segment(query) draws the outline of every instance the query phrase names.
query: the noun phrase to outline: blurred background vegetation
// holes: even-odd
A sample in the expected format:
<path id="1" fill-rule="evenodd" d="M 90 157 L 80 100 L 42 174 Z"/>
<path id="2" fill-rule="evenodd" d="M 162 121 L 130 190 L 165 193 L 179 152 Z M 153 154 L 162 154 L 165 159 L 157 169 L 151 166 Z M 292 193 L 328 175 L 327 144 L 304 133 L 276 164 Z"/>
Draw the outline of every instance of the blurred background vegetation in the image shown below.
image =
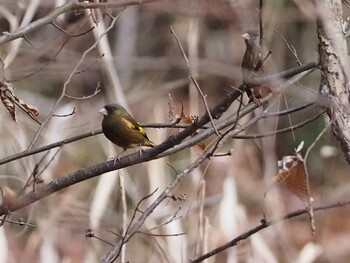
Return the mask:
<path id="1" fill-rule="evenodd" d="M 207 98 L 209 106 L 213 106 L 242 82 L 240 66 L 245 49 L 242 33 L 258 27 L 258 1 L 209 0 L 165 1 L 127 7 L 121 14 L 115 26 L 107 35 L 114 73 L 120 83 L 121 91 L 110 81 L 104 60 L 111 59 L 96 49 L 88 54 L 67 88 L 67 95 L 81 98 L 91 95 L 100 84 L 101 92 L 90 98 L 77 100 L 65 97 L 55 114 L 70 114 L 75 107 L 75 113 L 67 117 L 53 117 L 44 130 L 34 148 L 100 128 L 102 118 L 97 111 L 107 103 L 119 101 L 118 92 L 122 91 L 134 117 L 142 123 L 169 121 L 169 102 L 176 114 L 180 114 L 182 102 L 185 114 L 192 116 L 202 115 L 205 111 L 198 93 L 189 79 L 187 65 L 169 28 L 173 27 L 191 61 L 193 73 Z M 233 140 L 217 153 L 233 152 L 231 156 L 212 158 L 185 178 L 173 194 L 177 196 L 186 195 L 186 201 L 167 201 L 157 208 L 145 224 L 143 232 L 158 226 L 151 234 L 186 234 L 178 236 L 151 236 L 140 232 L 127 244 L 121 262 L 186 262 L 224 243 L 258 224 L 262 217 L 272 218 L 300 208 L 304 208 L 304 204 L 281 184 L 277 186 L 264 197 L 266 187 L 277 172 L 277 160 L 292 154 L 301 141 L 305 142 L 303 154 L 329 121 L 326 116 L 293 132 L 279 135 L 262 140 Z M 120 238 L 106 229 L 122 234 L 124 224 L 129 221 L 136 203 L 143 197 L 157 189 L 157 193 L 142 203 L 140 210 L 145 209 L 175 175 L 174 169 L 180 172 L 198 156 L 191 148 L 168 157 L 109 173 L 73 186 L 12 214 L 10 218 L 17 221 L 19 217 L 37 227 L 27 227 L 6 223 L 0 230 L 0 262 L 99 262 L 111 246 L 99 240 L 85 238 L 85 230 L 92 227 L 97 236 L 114 243 Z M 302 216 L 269 228 L 212 258 L 207 262 L 347 262 L 350 257 L 350 233 L 349 208 L 340 208 L 316 213 L 316 234 L 312 237 L 307 216 Z M 74 38 L 50 24 L 27 35 L 21 43 L 14 59 L 4 66 L 3 77 L 14 86 L 17 97 L 39 109 L 39 120 L 45 120 L 62 91 L 63 84 L 84 53 L 97 40 L 92 31 Z M 276 30 L 295 48 L 301 63 L 317 60 L 317 41 L 316 23 L 306 4 L 301 6 L 298 1 L 267 0 L 264 12 L 265 42 L 272 53 L 265 68 L 266 74 L 279 72 L 297 66 L 295 59 Z M 45 183 L 96 163 L 107 160 L 121 150 L 113 145 L 102 135 L 97 135 L 64 146 L 60 149 L 23 158 L 0 166 L 0 185 L 18 193 L 39 162 L 39 171 L 44 170 L 40 176 Z M 312 151 L 307 162 L 311 184 L 311 191 L 315 206 L 350 198 L 349 168 L 332 134 L 327 132 Z M 18 123 L 14 122 L 5 108 L 1 106 L 0 159 L 27 149 L 39 125 L 19 110 Z M 38 2 L 31 22 L 45 16 L 64 1 L 14 1 L 0 0 L 0 31 L 12 31 L 6 11 L 20 24 L 30 6 Z M 290 87 L 279 97 L 274 110 L 296 107 L 316 99 L 319 85 L 320 73 L 316 71 L 296 85 Z M 79 34 L 94 26 L 89 11 L 67 13 L 54 20 L 56 24 L 70 34 Z M 260 127 L 250 127 L 247 134 L 287 127 L 315 115 L 320 110 L 315 107 L 287 117 L 263 120 Z M 146 129 L 151 141 L 160 143 L 177 130 L 161 129 Z M 120 178 L 125 181 L 127 212 L 126 219 L 121 200 Z M 13 42 L 0 46 L 3 61 L 10 50 Z M 102 13 L 117 15 L 120 9 L 102 9 Z M 105 23 L 107 27 L 111 20 L 106 14 L 98 24 Z M 228 111 L 233 114 L 239 105 L 237 100 Z M 344 18 L 350 11 L 345 7 Z M 240 121 L 245 123 L 252 115 Z"/>

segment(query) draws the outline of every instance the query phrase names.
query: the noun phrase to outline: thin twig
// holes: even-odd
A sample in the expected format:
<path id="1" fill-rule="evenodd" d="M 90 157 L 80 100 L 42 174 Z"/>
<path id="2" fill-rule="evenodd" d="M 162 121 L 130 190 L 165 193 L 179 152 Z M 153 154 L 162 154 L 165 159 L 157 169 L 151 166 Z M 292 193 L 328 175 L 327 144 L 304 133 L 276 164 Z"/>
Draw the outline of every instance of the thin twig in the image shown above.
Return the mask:
<path id="1" fill-rule="evenodd" d="M 53 117 L 63 117 L 63 118 L 71 116 L 75 114 L 76 112 L 76 108 L 74 107 L 72 111 L 72 112 L 65 114 L 53 114 Z"/>
<path id="2" fill-rule="evenodd" d="M 274 31 L 279 35 L 286 45 L 287 47 L 290 51 L 294 57 L 296 61 L 296 62 L 300 67 L 302 64 L 297 54 L 296 50 L 293 46 L 289 44 L 282 34 L 277 30 Z"/>
<path id="3" fill-rule="evenodd" d="M 311 151 L 315 146 L 320 139 L 330 126 L 331 126 L 332 122 L 329 122 L 326 126 L 319 134 L 309 147 L 306 153 L 304 158 L 304 162 L 306 177 L 306 187 L 308 200 L 307 201 L 307 206 L 308 212 L 310 219 L 310 224 L 312 233 L 314 234 L 316 229 L 315 224 L 314 215 L 313 211 L 314 211 L 311 198 L 310 182 L 310 178 L 308 170 L 306 164 L 307 159 Z"/>
<path id="4" fill-rule="evenodd" d="M 99 88 L 100 84 L 99 82 L 95 90 L 92 94 L 86 96 L 78 97 L 73 96 L 65 94 L 65 97 L 76 100 L 84 100 L 89 99 L 93 97 L 98 94 L 101 90 Z"/>
<path id="5" fill-rule="evenodd" d="M 259 24 L 260 36 L 259 43 L 260 47 L 264 47 L 264 32 L 263 17 L 264 1 L 265 0 L 260 0 L 259 5 Z"/>
<path id="6" fill-rule="evenodd" d="M 185 235 L 188 233 L 184 233 L 170 234 L 155 234 L 142 231 L 138 231 L 137 233 L 143 234 L 148 236 L 159 237 L 173 237 Z"/>
<path id="7" fill-rule="evenodd" d="M 54 143 L 33 149 L 29 151 L 26 150 L 18 153 L 11 156 L 9 156 L 0 160 L 0 165 L 11 162 L 15 160 L 19 159 L 36 154 L 42 152 L 55 148 L 60 147 L 64 145 L 92 136 L 102 133 L 101 129 L 93 131 L 71 137 L 67 139 L 61 140 Z"/>
<path id="8" fill-rule="evenodd" d="M 171 32 L 173 35 L 175 39 L 186 62 L 188 69 L 188 73 L 191 79 L 195 86 L 201 97 L 207 113 L 208 113 L 210 120 L 211 123 L 214 130 L 218 137 L 220 135 L 215 126 L 213 118 L 210 113 L 210 111 L 206 100 L 206 96 L 203 93 L 198 83 L 194 77 L 193 76 L 189 60 L 186 54 L 180 41 L 177 36 L 172 27 L 170 27 Z"/>
<path id="9" fill-rule="evenodd" d="M 231 138 L 240 139 L 255 139 L 272 136 L 288 132 L 293 131 L 306 125 L 317 119 L 323 115 L 326 111 L 322 111 L 322 112 L 314 116 L 295 125 L 290 126 L 279 130 L 265 133 L 261 134 L 254 134 L 240 135 L 236 135 Z"/>
<path id="10" fill-rule="evenodd" d="M 21 226 L 30 227 L 36 228 L 38 226 L 36 225 L 24 222 L 21 218 L 16 221 L 7 219 L 0 218 L 0 225 L 2 225 L 6 222 L 7 223 L 13 224 Z"/>
<path id="11" fill-rule="evenodd" d="M 75 34 L 70 33 L 66 31 L 58 25 L 55 22 L 51 21 L 51 24 L 59 30 L 70 37 L 79 37 L 84 35 L 90 32 L 95 28 L 93 27 L 92 27 L 89 29 L 81 33 Z"/>
<path id="12" fill-rule="evenodd" d="M 127 222 L 127 208 L 126 199 L 125 186 L 125 182 L 124 177 L 123 170 L 120 170 L 119 173 L 119 181 L 120 193 L 122 208 L 122 229 L 123 237 L 126 233 L 127 227 L 128 227 Z M 125 254 L 126 248 L 126 246 L 124 245 L 121 251 L 121 262 L 126 262 L 125 258 L 126 256 L 126 252 Z"/>

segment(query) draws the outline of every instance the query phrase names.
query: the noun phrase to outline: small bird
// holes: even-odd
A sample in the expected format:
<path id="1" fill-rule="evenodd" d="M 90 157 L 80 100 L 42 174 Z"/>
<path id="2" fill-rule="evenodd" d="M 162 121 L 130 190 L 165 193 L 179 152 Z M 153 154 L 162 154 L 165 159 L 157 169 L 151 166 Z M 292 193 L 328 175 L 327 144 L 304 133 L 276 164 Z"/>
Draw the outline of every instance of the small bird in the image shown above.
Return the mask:
<path id="1" fill-rule="evenodd" d="M 241 68 L 242 66 L 242 73 L 243 83 L 247 84 L 252 77 L 260 71 L 262 66 L 263 66 L 264 60 L 263 48 L 260 45 L 260 35 L 258 31 L 254 30 L 249 31 L 242 35 L 245 41 L 246 46 L 246 50 L 243 58 Z M 248 87 L 246 92 L 249 98 L 249 102 L 254 101 L 257 105 L 261 105 L 260 104 L 259 98 L 267 94 L 272 89 L 263 85 L 258 87 Z"/>
<path id="2" fill-rule="evenodd" d="M 260 37 L 258 31 L 249 31 L 242 35 L 243 39 L 244 38 L 246 46 L 246 50 L 244 55 L 243 58 L 241 68 L 242 66 L 242 73 L 243 83 L 244 83 L 248 82 L 253 75 L 257 70 L 259 70 L 257 67 L 259 62 L 263 59 L 262 56 L 262 50 L 260 46 Z"/>
<path id="3" fill-rule="evenodd" d="M 108 104 L 103 107 L 99 112 L 104 116 L 102 123 L 102 130 L 105 136 L 113 143 L 123 148 L 123 152 L 130 148 L 140 147 L 142 146 L 153 147 L 157 146 L 149 140 L 144 130 L 130 114 L 121 106 L 117 104 Z M 120 159 L 119 154 L 115 159 Z M 140 149 L 140 156 L 141 154 L 141 147 Z"/>

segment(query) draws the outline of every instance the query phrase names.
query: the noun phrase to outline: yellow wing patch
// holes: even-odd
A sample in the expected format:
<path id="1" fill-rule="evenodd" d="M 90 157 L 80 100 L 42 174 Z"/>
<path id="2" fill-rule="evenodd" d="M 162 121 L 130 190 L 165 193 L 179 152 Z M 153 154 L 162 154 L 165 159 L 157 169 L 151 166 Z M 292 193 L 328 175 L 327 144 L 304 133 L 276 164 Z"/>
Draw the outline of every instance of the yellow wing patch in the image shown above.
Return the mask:
<path id="1" fill-rule="evenodd" d="M 146 136 L 146 134 L 144 130 L 141 126 L 136 126 L 126 119 L 122 118 L 123 121 L 130 129 L 137 130 L 144 136 Z"/>

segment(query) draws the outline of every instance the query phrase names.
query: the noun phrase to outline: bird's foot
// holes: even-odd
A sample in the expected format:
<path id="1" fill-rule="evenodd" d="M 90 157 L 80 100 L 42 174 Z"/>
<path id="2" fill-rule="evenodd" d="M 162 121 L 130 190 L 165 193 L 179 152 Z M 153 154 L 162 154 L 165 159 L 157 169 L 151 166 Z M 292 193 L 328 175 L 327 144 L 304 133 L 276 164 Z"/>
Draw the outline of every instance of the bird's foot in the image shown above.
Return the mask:
<path id="1" fill-rule="evenodd" d="M 258 107 L 260 108 L 261 107 L 261 103 L 259 98 L 256 97 L 254 93 L 252 93 L 252 95 L 249 100 L 249 102 L 254 102 L 257 106 Z"/>
<path id="2" fill-rule="evenodd" d="M 121 157 L 121 156 L 122 155 L 118 154 L 114 157 L 112 157 L 108 160 L 112 161 L 113 159 L 113 164 L 115 165 L 117 161 L 120 161 Z"/>

